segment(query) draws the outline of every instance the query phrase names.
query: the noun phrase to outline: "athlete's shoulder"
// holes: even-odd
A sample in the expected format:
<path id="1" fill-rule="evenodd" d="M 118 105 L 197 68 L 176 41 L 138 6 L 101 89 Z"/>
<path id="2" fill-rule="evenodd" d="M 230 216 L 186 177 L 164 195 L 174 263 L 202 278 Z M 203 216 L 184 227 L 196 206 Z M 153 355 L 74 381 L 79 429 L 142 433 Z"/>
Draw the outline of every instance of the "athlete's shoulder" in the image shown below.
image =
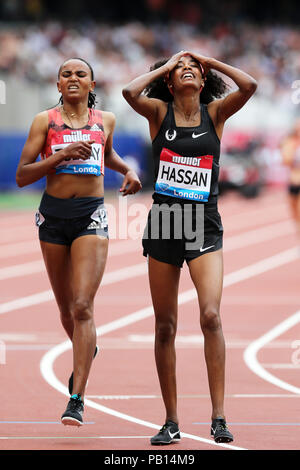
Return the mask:
<path id="1" fill-rule="evenodd" d="M 114 113 L 109 111 L 101 111 L 102 115 L 103 121 L 104 126 L 110 129 L 113 129 L 115 126 L 116 121 L 116 117 Z"/>
<path id="2" fill-rule="evenodd" d="M 110 111 L 99 111 L 102 113 L 103 117 L 104 118 L 108 120 L 115 120 L 116 118 L 114 113 Z"/>
<path id="3" fill-rule="evenodd" d="M 33 120 L 32 127 L 36 129 L 45 130 L 48 128 L 48 113 L 46 110 L 36 114 Z"/>
<path id="4" fill-rule="evenodd" d="M 42 111 L 36 114 L 35 119 L 39 119 L 39 120 L 43 119 L 48 118 L 48 110 L 43 110 L 45 111 Z"/>

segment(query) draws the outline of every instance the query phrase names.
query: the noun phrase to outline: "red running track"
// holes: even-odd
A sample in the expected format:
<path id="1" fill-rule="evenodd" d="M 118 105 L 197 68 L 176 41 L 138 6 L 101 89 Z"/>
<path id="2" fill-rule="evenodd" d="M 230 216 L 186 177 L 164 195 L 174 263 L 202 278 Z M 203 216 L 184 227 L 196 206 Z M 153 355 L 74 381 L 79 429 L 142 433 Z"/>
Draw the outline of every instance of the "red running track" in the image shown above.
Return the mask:
<path id="1" fill-rule="evenodd" d="M 0 224 L 0 369 L 2 388 L 0 423 L 0 450 L 152 450 L 148 440 L 164 422 L 164 410 L 154 363 L 153 342 L 154 321 L 147 278 L 147 265 L 142 253 L 140 239 L 132 239 L 144 224 L 146 210 L 151 204 L 151 196 L 143 193 L 128 200 L 128 219 L 124 219 L 124 207 L 120 207 L 117 197 L 105 199 L 109 210 L 112 236 L 105 275 L 95 302 L 95 314 L 100 352 L 93 364 L 86 395 L 85 424 L 82 428 L 64 427 L 59 420 L 68 400 L 66 385 L 72 366 L 71 347 L 59 322 L 59 317 L 43 264 L 34 223 L 34 211 L 2 212 Z M 177 345 L 178 404 L 182 439 L 180 443 L 159 448 L 172 450 L 279 449 L 299 449 L 300 357 L 300 341 L 299 244 L 283 189 L 266 190 L 259 199 L 247 200 L 232 194 L 221 197 L 219 205 L 225 231 L 224 246 L 225 275 L 221 313 L 227 349 L 226 366 L 226 418 L 235 437 L 234 443 L 216 445 L 209 435 L 211 409 L 197 302 L 186 265 L 182 270 Z M 131 236 L 126 239 L 126 222 Z M 119 237 L 112 233 L 115 227 Z"/>

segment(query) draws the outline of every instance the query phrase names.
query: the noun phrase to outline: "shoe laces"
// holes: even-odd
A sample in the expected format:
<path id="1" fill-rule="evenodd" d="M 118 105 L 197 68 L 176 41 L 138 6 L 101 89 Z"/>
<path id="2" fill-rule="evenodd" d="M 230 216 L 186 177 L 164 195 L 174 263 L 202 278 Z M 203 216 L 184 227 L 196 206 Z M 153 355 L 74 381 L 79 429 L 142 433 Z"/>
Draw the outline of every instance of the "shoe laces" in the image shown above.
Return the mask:
<path id="1" fill-rule="evenodd" d="M 165 430 L 167 429 L 167 425 L 165 423 L 160 430 L 159 433 L 161 433 Z"/>
<path id="2" fill-rule="evenodd" d="M 160 430 L 159 433 L 161 433 L 166 430 L 168 430 L 166 429 L 174 423 L 168 421 L 168 422 L 165 423 Z"/>
<path id="3" fill-rule="evenodd" d="M 74 410 L 79 406 L 83 406 L 83 403 L 79 395 L 75 396 L 72 396 L 70 399 L 70 407 L 73 411 Z"/>
<path id="4" fill-rule="evenodd" d="M 223 431 L 227 430 L 228 429 L 225 420 L 216 420 L 215 423 L 216 428 L 218 428 Z"/>

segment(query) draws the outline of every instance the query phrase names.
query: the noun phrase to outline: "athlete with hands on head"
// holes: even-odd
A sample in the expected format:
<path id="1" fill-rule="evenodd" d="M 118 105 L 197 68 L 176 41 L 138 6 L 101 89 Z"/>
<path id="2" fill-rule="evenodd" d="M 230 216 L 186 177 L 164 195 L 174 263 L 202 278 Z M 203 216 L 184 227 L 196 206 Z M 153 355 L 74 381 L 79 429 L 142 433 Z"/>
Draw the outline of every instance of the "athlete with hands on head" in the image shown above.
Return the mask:
<path id="1" fill-rule="evenodd" d="M 176 370 L 175 340 L 177 325 L 178 295 L 180 270 L 185 260 L 188 265 L 191 278 L 197 291 L 200 311 L 200 323 L 204 337 L 204 348 L 212 405 L 212 419 L 211 432 L 216 442 L 229 442 L 234 439 L 227 426 L 224 411 L 225 362 L 225 346 L 220 315 L 220 307 L 223 279 L 223 259 L 222 250 L 223 228 L 217 205 L 220 150 L 220 142 L 225 121 L 245 104 L 256 90 L 257 83 L 251 76 L 237 68 L 193 52 L 181 51 L 169 59 L 159 61 L 146 73 L 134 79 L 123 90 L 123 95 L 132 108 L 148 119 L 154 159 L 154 181 L 153 205 L 149 214 L 143 240 L 144 255 L 148 257 L 149 282 L 155 315 L 155 356 L 158 375 L 166 412 L 165 423 L 157 435 L 151 438 L 151 444 L 168 444 L 180 440 L 177 411 Z M 154 207 L 169 206 L 170 210 L 176 206 L 181 208 L 182 218 L 186 221 L 185 209 L 188 205 L 192 210 L 194 226 L 201 224 L 196 208 L 202 208 L 204 215 L 204 232 L 201 245 L 188 249 L 187 237 L 165 236 L 162 227 L 166 217 L 153 221 Z M 224 74 L 235 82 L 237 89 L 226 95 L 227 85 L 215 71 Z M 159 228 L 159 239 L 151 238 L 151 226 L 155 222 Z"/>
<path id="2" fill-rule="evenodd" d="M 108 167 L 125 175 L 120 190 L 123 195 L 133 194 L 140 190 L 141 184 L 135 172 L 129 168 L 113 149 L 113 135 L 115 124 L 115 117 L 113 113 L 94 109 L 95 103 L 95 83 L 93 69 L 84 59 L 74 58 L 65 61 L 59 69 L 57 86 L 61 96 L 59 105 L 47 111 L 39 113 L 34 120 L 22 152 L 16 175 L 17 184 L 21 187 L 28 185 L 46 176 L 46 187 L 36 217 L 41 248 L 48 275 L 60 313 L 62 324 L 73 345 L 73 372 L 69 380 L 69 392 L 71 396 L 66 410 L 61 417 L 63 424 L 81 426 L 83 422 L 84 398 L 85 389 L 92 361 L 98 351 L 93 313 L 94 309 L 94 299 L 104 273 L 108 248 L 108 228 L 106 210 L 104 204 L 104 166 Z M 39 154 L 43 157 L 37 160 Z"/>

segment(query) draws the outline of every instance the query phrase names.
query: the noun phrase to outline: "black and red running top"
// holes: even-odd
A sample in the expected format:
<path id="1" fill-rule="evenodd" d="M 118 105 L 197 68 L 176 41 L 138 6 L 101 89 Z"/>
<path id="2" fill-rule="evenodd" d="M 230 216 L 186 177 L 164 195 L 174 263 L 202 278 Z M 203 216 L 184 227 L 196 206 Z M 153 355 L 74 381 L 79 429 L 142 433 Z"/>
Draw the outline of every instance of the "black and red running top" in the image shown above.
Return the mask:
<path id="1" fill-rule="evenodd" d="M 101 110 L 96 110 L 89 108 L 89 119 L 87 125 L 82 128 L 76 129 L 71 128 L 63 121 L 59 106 L 48 110 L 48 131 L 45 144 L 41 154 L 42 159 L 48 158 L 56 152 L 66 147 L 74 142 L 94 140 L 96 142 L 92 144 L 92 152 L 90 157 L 86 160 L 80 159 L 74 159 L 70 158 L 59 163 L 54 170 L 56 174 L 60 174 L 64 173 L 78 175 L 92 175 L 99 176 L 104 173 L 104 156 L 105 138 L 102 114 Z"/>
<path id="2" fill-rule="evenodd" d="M 176 126 L 172 102 L 168 104 L 168 109 L 159 131 L 152 143 L 152 147 L 154 162 L 154 171 L 155 175 L 153 199 L 158 202 L 174 203 L 174 197 L 179 202 L 201 202 L 213 205 L 217 203 L 220 150 L 220 141 L 216 133 L 215 128 L 207 109 L 207 105 L 201 104 L 201 121 L 199 125 L 194 127 L 180 127 Z"/>

